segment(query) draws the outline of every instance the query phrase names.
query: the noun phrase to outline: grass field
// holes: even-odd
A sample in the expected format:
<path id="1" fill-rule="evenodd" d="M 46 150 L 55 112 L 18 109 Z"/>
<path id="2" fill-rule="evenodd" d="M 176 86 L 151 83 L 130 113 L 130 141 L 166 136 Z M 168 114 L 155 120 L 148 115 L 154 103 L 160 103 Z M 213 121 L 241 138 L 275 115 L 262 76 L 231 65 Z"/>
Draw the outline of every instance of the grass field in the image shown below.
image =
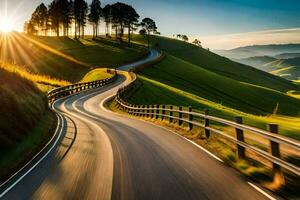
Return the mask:
<path id="1" fill-rule="evenodd" d="M 280 124 L 280 133 L 284 135 L 299 139 L 300 123 L 300 100 L 291 96 L 290 91 L 294 90 L 293 94 L 300 90 L 298 85 L 286 80 L 255 69 L 245 65 L 238 64 L 205 50 L 177 40 L 162 38 L 161 43 L 159 38 L 155 37 L 154 43 L 158 42 L 157 46 L 167 52 L 165 60 L 155 66 L 143 69 L 139 72 L 142 85 L 129 101 L 135 104 L 157 104 L 190 105 L 201 111 L 206 108 L 210 109 L 212 115 L 218 116 L 232 120 L 238 115 L 244 116 L 246 123 L 261 128 L 266 129 L 268 123 L 276 123 Z M 141 36 L 136 36 L 139 40 Z"/>
<path id="2" fill-rule="evenodd" d="M 112 77 L 112 74 L 108 73 L 107 74 L 107 69 L 105 68 L 97 68 L 99 69 L 95 69 L 87 73 L 80 82 L 89 82 L 97 80 L 104 79 Z"/>
<path id="3" fill-rule="evenodd" d="M 103 41 L 99 39 L 95 40 L 90 38 L 77 40 L 67 38 L 27 36 L 29 35 L 14 33 L 3 37 L 5 37 L 1 42 L 1 52 L 0 61 L 16 64 L 31 72 L 41 75 L 47 75 L 53 78 L 65 80 L 72 82 L 80 81 L 84 75 L 92 69 L 105 67 L 114 68 L 118 67 L 118 66 L 143 57 L 148 52 L 144 49 L 138 48 L 129 48 L 125 46 L 121 46 L 112 41 Z"/>

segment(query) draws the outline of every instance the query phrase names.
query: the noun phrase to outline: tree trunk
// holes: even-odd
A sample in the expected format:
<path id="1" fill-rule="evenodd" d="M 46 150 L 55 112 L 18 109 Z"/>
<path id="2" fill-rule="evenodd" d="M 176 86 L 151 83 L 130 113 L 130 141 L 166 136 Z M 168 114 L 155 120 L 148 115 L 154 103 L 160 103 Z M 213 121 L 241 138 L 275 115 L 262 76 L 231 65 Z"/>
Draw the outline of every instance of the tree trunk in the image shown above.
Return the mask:
<path id="1" fill-rule="evenodd" d="M 59 23 L 57 23 L 57 28 L 56 26 L 57 31 L 56 29 L 57 33 L 57 37 L 59 37 L 60 36 L 59 31 Z"/>
<path id="2" fill-rule="evenodd" d="M 148 30 L 148 49 L 150 49 L 150 32 Z"/>
<path id="3" fill-rule="evenodd" d="M 77 37 L 77 25 L 75 24 L 77 24 L 75 19 L 74 26 L 74 30 L 75 40 Z"/>
<path id="4" fill-rule="evenodd" d="M 129 24 L 128 31 L 128 45 L 130 48 L 131 44 L 131 24 Z"/>

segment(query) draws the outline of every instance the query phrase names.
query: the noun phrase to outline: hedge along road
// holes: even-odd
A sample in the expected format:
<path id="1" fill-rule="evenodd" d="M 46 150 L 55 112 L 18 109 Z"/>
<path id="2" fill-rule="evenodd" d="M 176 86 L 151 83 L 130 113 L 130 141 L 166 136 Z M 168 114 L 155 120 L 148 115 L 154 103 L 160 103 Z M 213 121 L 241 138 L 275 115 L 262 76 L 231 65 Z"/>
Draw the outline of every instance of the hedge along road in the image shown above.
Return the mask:
<path id="1" fill-rule="evenodd" d="M 232 169 L 224 165 L 222 161 L 200 147 L 164 128 L 136 119 L 114 113 L 104 108 L 103 103 L 114 95 L 120 87 L 131 81 L 124 76 L 120 76 L 116 82 L 105 87 L 91 90 L 56 101 L 53 106 L 55 111 L 62 116 L 62 122 L 57 143 L 40 159 L 29 164 L 28 170 L 17 175 L 1 188 L 0 194 L 3 199 L 99 199 L 103 200 L 114 199 L 140 199 L 144 200 L 151 199 L 173 200 L 196 199 L 280 199 L 272 194 L 262 190 Z M 128 70 L 134 67 L 156 59 L 160 54 L 153 49 L 149 57 L 141 61 L 118 68 L 122 70 Z"/>

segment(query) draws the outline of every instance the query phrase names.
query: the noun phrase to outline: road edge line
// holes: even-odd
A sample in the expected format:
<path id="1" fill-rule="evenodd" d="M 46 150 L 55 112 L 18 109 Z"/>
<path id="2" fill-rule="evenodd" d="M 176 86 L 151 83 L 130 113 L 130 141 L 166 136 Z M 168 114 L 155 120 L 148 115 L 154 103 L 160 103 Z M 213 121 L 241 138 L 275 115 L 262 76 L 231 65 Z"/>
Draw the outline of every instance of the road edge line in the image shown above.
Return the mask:
<path id="1" fill-rule="evenodd" d="M 53 110 L 56 114 L 59 120 L 58 121 L 58 122 L 55 133 L 51 139 L 37 154 L 20 169 L 9 178 L 3 183 L 1 184 L 0 188 L 2 187 L 15 177 L 31 163 L 35 159 L 49 146 L 53 141 L 55 142 L 54 143 L 47 152 L 43 155 L 41 159 L 40 159 L 31 167 L 25 172 L 15 181 L 6 189 L 0 194 L 0 198 L 4 197 L 10 190 L 14 187 L 25 177 L 39 164 L 47 157 L 57 144 L 61 136 L 62 132 L 62 131 L 64 128 L 64 118 L 58 113 L 54 110 Z M 52 103 L 52 109 L 54 108 Z M 59 129 L 61 123 L 61 127 L 59 131 Z M 57 139 L 54 141 L 55 138 Z"/>
<path id="2" fill-rule="evenodd" d="M 277 199 L 273 197 L 263 190 L 254 184 L 250 182 L 247 182 L 249 185 L 262 194 L 268 198 L 268 199 L 273 200 L 277 200 Z"/>

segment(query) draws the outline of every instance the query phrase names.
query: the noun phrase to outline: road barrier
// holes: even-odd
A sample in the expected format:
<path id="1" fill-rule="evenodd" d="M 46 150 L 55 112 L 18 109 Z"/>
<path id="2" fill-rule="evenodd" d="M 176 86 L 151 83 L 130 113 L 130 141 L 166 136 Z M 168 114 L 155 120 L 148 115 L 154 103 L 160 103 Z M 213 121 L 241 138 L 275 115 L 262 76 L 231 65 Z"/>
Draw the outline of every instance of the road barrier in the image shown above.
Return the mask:
<path id="1" fill-rule="evenodd" d="M 278 135 L 278 124 L 269 124 L 269 131 L 270 132 L 242 124 L 243 122 L 242 117 L 238 116 L 236 117 L 235 121 L 227 120 L 209 115 L 209 111 L 205 109 L 204 113 L 194 112 L 191 107 L 185 108 L 181 106 L 175 110 L 173 105 L 132 105 L 127 102 L 127 100 L 139 85 L 135 73 L 130 73 L 133 80 L 130 84 L 118 90 L 115 101 L 118 108 L 132 115 L 143 117 L 148 117 L 154 119 L 160 118 L 163 119 L 169 118 L 169 123 L 173 123 L 176 119 L 179 126 L 182 126 L 184 122 L 188 125 L 189 130 L 191 130 L 196 126 L 204 129 L 206 138 L 209 138 L 211 133 L 216 133 L 237 145 L 237 151 L 238 157 L 242 159 L 246 157 L 245 150 L 248 149 L 263 157 L 273 163 L 273 174 L 281 174 L 282 176 L 281 168 L 283 168 L 299 176 L 300 176 L 300 168 L 282 159 L 280 155 L 280 144 L 285 145 L 299 152 L 300 150 L 300 142 L 280 135 Z M 268 152 L 260 149 L 246 142 L 244 138 L 244 130 L 260 136 L 270 141 L 270 151 Z M 235 128 L 236 137 L 230 135 L 225 132 L 211 126 L 211 122 L 215 122 Z"/>
<path id="2" fill-rule="evenodd" d="M 113 75 L 112 77 L 100 80 L 88 82 L 79 83 L 66 86 L 62 87 L 56 88 L 52 90 L 47 93 L 48 102 L 51 103 L 60 98 L 64 97 L 81 92 L 82 91 L 90 89 L 102 87 L 113 82 L 117 79 L 117 71 L 108 69 L 107 72 Z"/>

